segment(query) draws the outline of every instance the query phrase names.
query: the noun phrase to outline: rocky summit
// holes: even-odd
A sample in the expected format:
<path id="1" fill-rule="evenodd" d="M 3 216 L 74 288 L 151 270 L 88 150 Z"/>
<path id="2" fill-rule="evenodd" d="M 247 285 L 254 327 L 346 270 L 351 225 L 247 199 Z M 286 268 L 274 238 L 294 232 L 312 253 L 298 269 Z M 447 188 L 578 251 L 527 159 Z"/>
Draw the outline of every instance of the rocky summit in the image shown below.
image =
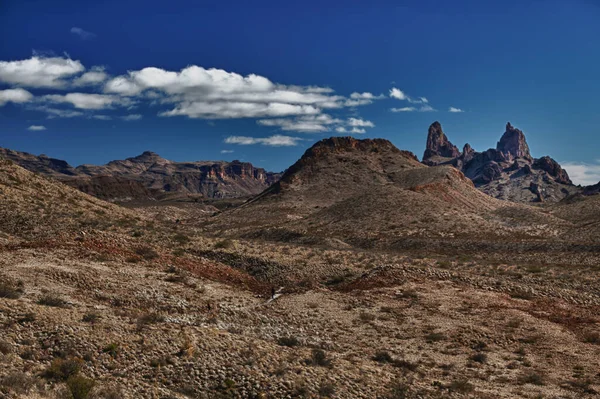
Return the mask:
<path id="1" fill-rule="evenodd" d="M 170 198 L 177 195 L 189 195 L 207 199 L 222 198 L 234 198 L 251 196 L 259 193 L 278 180 L 280 174 L 268 172 L 249 163 L 235 160 L 231 162 L 217 161 L 176 162 L 165 159 L 153 152 L 147 151 L 135 157 L 112 161 L 105 165 L 82 165 L 74 168 L 65 161 L 51 158 L 44 155 L 38 156 L 22 152 L 0 148 L 0 158 L 7 159 L 30 171 L 57 179 L 88 194 L 110 201 L 152 200 Z"/>
<path id="2" fill-rule="evenodd" d="M 434 122 L 429 129 L 426 148 L 423 160 L 424 164 L 433 166 L 438 165 L 452 165 L 460 170 L 483 192 L 499 199 L 525 203 L 532 202 L 556 202 L 581 191 L 580 187 L 573 185 L 567 173 L 555 160 L 548 156 L 534 159 L 531 155 L 524 133 L 507 122 L 505 131 L 498 142 L 496 148 L 480 152 L 475 151 L 466 143 L 461 154 L 443 132 L 439 122 Z"/>

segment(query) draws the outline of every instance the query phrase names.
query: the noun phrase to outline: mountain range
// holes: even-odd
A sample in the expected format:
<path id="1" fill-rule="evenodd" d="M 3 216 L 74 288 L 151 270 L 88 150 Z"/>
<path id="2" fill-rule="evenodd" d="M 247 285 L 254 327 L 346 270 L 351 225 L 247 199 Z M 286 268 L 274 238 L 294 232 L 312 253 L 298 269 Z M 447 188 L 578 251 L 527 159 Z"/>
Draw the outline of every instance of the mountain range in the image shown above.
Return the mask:
<path id="1" fill-rule="evenodd" d="M 259 194 L 282 178 L 282 182 L 277 187 L 284 185 L 299 165 L 294 163 L 284 174 L 268 172 L 249 163 L 235 160 L 231 162 L 217 161 L 176 162 L 162 158 L 154 152 L 147 151 L 138 156 L 121 160 L 112 161 L 105 165 L 82 165 L 74 168 L 66 162 L 43 155 L 36 155 L 0 148 L 0 158 L 8 159 L 31 171 L 55 178 L 84 192 L 102 199 L 118 202 L 168 199 L 183 195 L 208 199 L 241 198 Z M 574 185 L 565 170 L 555 160 L 548 156 L 535 159 L 531 155 L 524 133 L 508 123 L 496 147 L 482 152 L 475 151 L 469 144 L 465 144 L 462 151 L 452 143 L 443 131 L 441 124 L 436 121 L 429 128 L 422 164 L 428 166 L 451 166 L 459 170 L 481 191 L 495 198 L 521 203 L 542 202 L 558 202 L 569 196 L 596 194 L 599 190 L 597 186 L 582 187 Z M 330 187 L 339 186 L 341 176 L 331 176 Z M 333 138 L 325 146 L 342 143 L 342 138 Z M 380 140 L 374 148 L 387 147 Z M 410 155 L 414 162 L 418 163 L 417 156 Z M 315 147 L 315 151 L 321 151 L 322 145 Z"/>
<path id="2" fill-rule="evenodd" d="M 74 168 L 66 162 L 43 155 L 38 156 L 26 153 L 0 148 L 0 157 L 10 160 L 30 171 L 51 177 L 89 194 L 105 200 L 118 201 L 156 199 L 168 198 L 176 194 L 182 194 L 206 198 L 235 198 L 256 195 L 278 180 L 280 174 L 268 172 L 249 163 L 235 160 L 231 162 L 216 161 L 176 162 L 165 159 L 155 153 L 147 151 L 136 157 L 112 161 L 105 165 L 82 165 Z"/>

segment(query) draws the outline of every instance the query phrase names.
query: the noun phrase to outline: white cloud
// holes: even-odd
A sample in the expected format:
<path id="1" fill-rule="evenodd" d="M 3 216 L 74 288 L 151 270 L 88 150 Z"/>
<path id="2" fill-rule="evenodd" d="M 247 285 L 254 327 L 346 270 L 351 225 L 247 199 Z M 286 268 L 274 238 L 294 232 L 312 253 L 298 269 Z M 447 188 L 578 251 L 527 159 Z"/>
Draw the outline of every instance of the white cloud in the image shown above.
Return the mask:
<path id="1" fill-rule="evenodd" d="M 462 109 L 454 107 L 449 107 L 448 112 L 453 113 L 460 113 L 465 112 Z"/>
<path id="2" fill-rule="evenodd" d="M 187 116 L 191 118 L 218 119 L 248 118 L 261 117 L 270 117 L 317 114 L 321 111 L 317 108 L 310 105 L 297 105 L 281 103 L 264 103 L 242 102 L 186 102 L 179 105 L 171 111 L 166 111 L 159 114 L 161 116 Z"/>
<path id="3" fill-rule="evenodd" d="M 42 125 L 32 125 L 28 127 L 27 130 L 34 131 L 41 131 L 46 130 L 46 127 Z"/>
<path id="4" fill-rule="evenodd" d="M 358 118 L 349 118 L 348 121 L 348 125 L 352 127 L 371 127 L 371 128 L 375 126 L 373 122 L 365 120 Z"/>
<path id="5" fill-rule="evenodd" d="M 142 115 L 140 114 L 131 114 L 129 115 L 123 116 L 120 118 L 126 121 L 133 121 L 142 119 Z"/>
<path id="6" fill-rule="evenodd" d="M 412 106 L 408 107 L 396 108 L 391 108 L 390 111 L 393 112 L 434 112 L 437 110 L 432 107 L 431 106 L 426 104 L 418 108 Z"/>
<path id="7" fill-rule="evenodd" d="M 428 99 L 424 97 L 420 97 L 416 99 L 415 99 L 408 97 L 407 98 L 407 99 L 409 103 L 418 104 L 425 104 L 429 103 Z"/>
<path id="8" fill-rule="evenodd" d="M 340 119 L 333 118 L 327 114 L 321 114 L 317 115 L 307 115 L 292 119 L 281 118 L 271 119 L 262 119 L 257 121 L 258 124 L 265 126 L 273 126 L 278 127 L 285 131 L 295 131 L 307 133 L 316 133 L 329 131 L 330 129 L 327 125 L 342 123 Z"/>
<path id="9" fill-rule="evenodd" d="M 108 79 L 108 75 L 105 71 L 103 67 L 93 67 L 90 71 L 83 74 L 77 78 L 73 82 L 73 86 L 77 87 L 86 86 L 90 86 L 99 85 Z"/>
<path id="10" fill-rule="evenodd" d="M 86 31 L 81 28 L 77 27 L 72 27 L 70 30 L 71 33 L 76 35 L 82 39 L 83 40 L 88 40 L 92 39 L 96 37 L 96 34 L 92 33 L 93 32 Z"/>
<path id="11" fill-rule="evenodd" d="M 408 98 L 406 94 L 402 91 L 400 89 L 393 87 L 395 88 L 390 89 L 389 95 L 392 99 L 393 98 L 400 100 L 405 100 Z"/>
<path id="12" fill-rule="evenodd" d="M 153 67 L 148 67 L 109 79 L 104 86 L 104 92 L 126 96 L 136 96 L 145 95 L 149 91 L 165 94 L 157 103 L 168 104 L 175 104 L 175 108 L 159 113 L 163 116 L 186 116 L 192 118 L 217 119 L 296 116 L 320 114 L 323 109 L 331 109 L 368 104 L 381 97 L 368 92 L 351 94 L 350 98 L 333 94 L 333 90 L 325 87 L 286 85 L 275 83 L 265 77 L 254 74 L 243 76 L 236 73 L 214 68 L 207 69 L 193 64 L 177 72 Z"/>
<path id="13" fill-rule="evenodd" d="M 31 101 L 35 97 L 31 93 L 21 88 L 13 89 L 0 90 L 0 106 L 4 105 L 8 102 L 19 103 L 23 103 Z"/>
<path id="14" fill-rule="evenodd" d="M 85 93 L 69 93 L 65 95 L 47 95 L 40 98 L 43 100 L 54 103 L 71 103 L 75 108 L 93 110 L 112 108 L 115 106 L 131 106 L 133 103 L 130 99 L 112 95 Z"/>
<path id="15" fill-rule="evenodd" d="M 335 130 L 336 132 L 341 133 L 359 134 L 363 134 L 367 132 L 366 131 L 364 128 L 353 127 L 352 129 L 346 129 L 348 128 L 342 126 L 338 126 Z"/>
<path id="16" fill-rule="evenodd" d="M 403 107 L 401 108 L 391 108 L 390 110 L 393 112 L 413 112 L 417 110 L 415 107 Z"/>
<path id="17" fill-rule="evenodd" d="M 298 145 L 298 142 L 302 140 L 302 138 L 279 135 L 274 135 L 269 137 L 263 138 L 257 138 L 245 136 L 231 136 L 226 138 L 224 142 L 228 144 L 250 145 L 259 144 L 267 146 L 294 146 Z"/>
<path id="18" fill-rule="evenodd" d="M 234 153 L 234 150 L 221 150 L 220 152 L 223 154 L 229 154 Z"/>
<path id="19" fill-rule="evenodd" d="M 565 162 L 560 165 L 567 171 L 567 172 L 572 181 L 576 184 L 587 185 L 592 185 L 597 184 L 600 180 L 600 159 L 594 163 L 570 162 Z"/>
<path id="20" fill-rule="evenodd" d="M 33 56 L 32 58 L 19 61 L 0 61 L 0 82 L 20 86 L 39 88 L 62 88 L 66 87 L 68 83 L 66 79 L 84 71 L 85 67 L 78 61 L 60 57 L 52 57 L 48 58 L 37 56 Z"/>

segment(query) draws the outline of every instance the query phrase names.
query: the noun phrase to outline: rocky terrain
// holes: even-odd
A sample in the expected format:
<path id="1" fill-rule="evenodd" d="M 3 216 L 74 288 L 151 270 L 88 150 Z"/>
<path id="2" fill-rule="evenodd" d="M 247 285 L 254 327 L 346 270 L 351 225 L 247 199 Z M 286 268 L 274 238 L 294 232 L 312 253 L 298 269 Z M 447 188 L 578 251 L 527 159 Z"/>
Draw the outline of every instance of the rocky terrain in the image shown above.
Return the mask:
<path id="1" fill-rule="evenodd" d="M 573 185 L 566 171 L 554 160 L 547 155 L 535 160 L 530 154 L 529 148 L 524 133 L 507 122 L 505 131 L 495 149 L 489 149 L 483 152 L 477 152 L 466 143 L 461 152 L 452 144 L 444 133 L 439 122 L 434 122 L 429 128 L 426 148 L 423 158 L 423 163 L 430 166 L 439 165 L 451 165 L 462 171 L 475 185 L 480 190 L 496 198 L 522 203 L 537 202 L 557 202 L 570 195 L 582 192 L 581 188 Z"/>
<path id="2" fill-rule="evenodd" d="M 600 289 L 599 196 L 576 196 L 542 207 L 502 201 L 484 194 L 460 171 L 449 165 L 429 167 L 385 140 L 334 138 L 315 143 L 273 186 L 243 204 L 162 203 L 126 208 L 101 200 L 5 160 L 0 163 L 0 398 L 173 398 L 590 398 L 600 396 Z"/>
<path id="3" fill-rule="evenodd" d="M 31 154 L 0 148 L 0 159 L 8 159 L 30 171 L 55 178 L 86 193 L 105 200 L 124 202 L 134 200 L 161 199 L 183 194 L 205 198 L 234 198 L 251 196 L 259 193 L 276 181 L 280 175 L 268 172 L 261 168 L 255 168 L 252 164 L 238 161 L 227 162 L 219 161 L 176 162 L 164 159 L 157 154 L 148 151 L 136 157 L 110 162 L 103 166 L 85 165 L 73 167 L 64 161 L 51 158 L 44 155 L 36 156 Z"/>

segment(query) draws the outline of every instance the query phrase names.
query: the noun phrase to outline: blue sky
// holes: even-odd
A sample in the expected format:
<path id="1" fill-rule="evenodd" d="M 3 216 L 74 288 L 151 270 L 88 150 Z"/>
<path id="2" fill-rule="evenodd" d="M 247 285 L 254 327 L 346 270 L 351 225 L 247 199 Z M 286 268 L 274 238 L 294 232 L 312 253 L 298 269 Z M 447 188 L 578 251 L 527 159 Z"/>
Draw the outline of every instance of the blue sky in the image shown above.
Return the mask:
<path id="1" fill-rule="evenodd" d="M 494 147 L 508 121 L 525 132 L 534 156 L 550 155 L 565 165 L 576 182 L 592 183 L 600 180 L 598 158 L 600 115 L 597 95 L 600 91 L 600 8 L 595 1 L 403 1 L 256 2 L 149 1 L 27 1 L 5 0 L 0 5 L 0 37 L 11 39 L 0 42 L 0 146 L 65 159 L 73 164 L 106 162 L 152 150 L 172 160 L 241 159 L 278 172 L 291 164 L 315 141 L 334 135 L 387 138 L 399 147 L 423 155 L 428 125 L 438 119 L 451 140 L 460 147 L 468 141 L 477 151 Z M 464 112 L 448 112 L 452 107 Z"/>

